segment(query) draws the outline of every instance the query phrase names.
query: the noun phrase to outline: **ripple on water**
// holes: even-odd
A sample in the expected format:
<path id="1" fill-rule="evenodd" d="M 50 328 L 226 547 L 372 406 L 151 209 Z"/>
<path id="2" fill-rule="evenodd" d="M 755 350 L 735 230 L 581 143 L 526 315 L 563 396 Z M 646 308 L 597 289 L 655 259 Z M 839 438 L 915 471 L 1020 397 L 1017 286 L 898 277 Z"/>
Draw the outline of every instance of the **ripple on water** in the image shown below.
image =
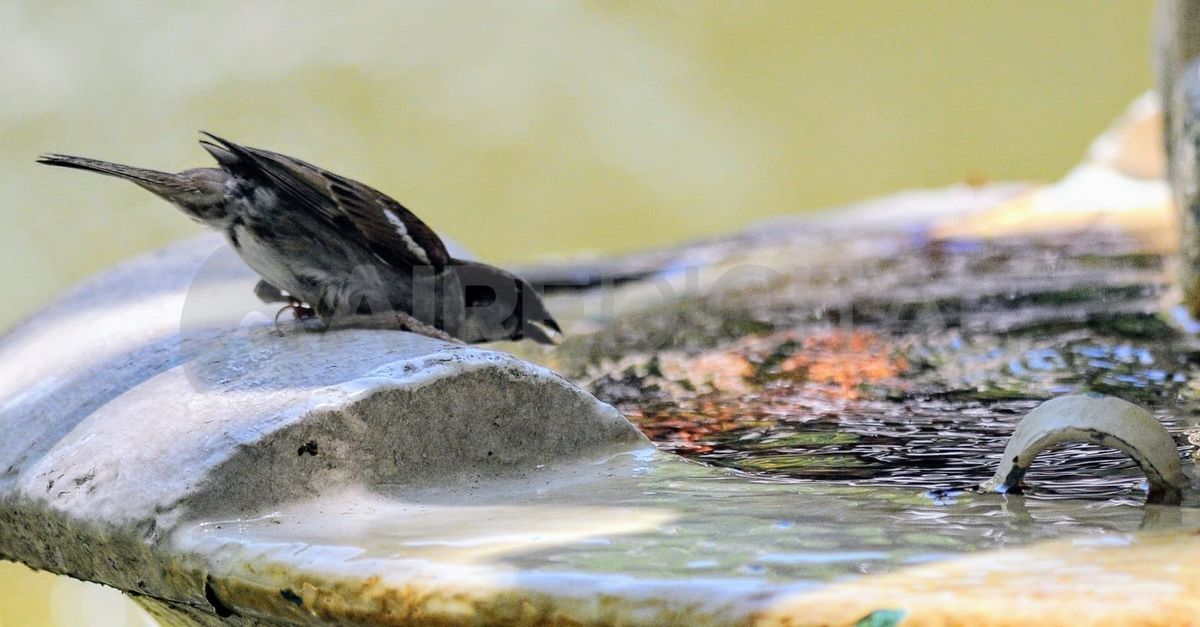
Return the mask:
<path id="1" fill-rule="evenodd" d="M 1156 410 L 1184 453 L 1191 451 L 1186 432 L 1195 424 L 1188 411 L 1196 356 L 1167 342 L 1110 342 L 1080 331 L 1040 338 L 1003 338 L 984 343 L 956 337 L 914 345 L 911 338 L 825 330 L 806 335 L 799 331 L 746 341 L 716 350 L 722 357 L 702 356 L 688 376 L 703 375 L 718 383 L 707 387 L 670 381 L 671 368 L 657 364 L 639 383 L 653 382 L 659 392 L 654 404 L 622 406 L 661 448 L 707 464 L 736 469 L 770 481 L 823 480 L 863 486 L 914 488 L 946 503 L 953 502 L 952 490 L 970 487 L 990 477 L 1017 422 L 1044 399 L 1064 392 L 1097 391 L 1122 397 Z M 1111 499 L 1114 505 L 1140 501 L 1145 492 L 1143 478 L 1135 463 L 1117 451 L 1079 442 L 1044 451 L 1028 473 L 1026 495 L 1035 499 Z M 671 402 L 663 402 L 663 392 L 675 392 Z"/>

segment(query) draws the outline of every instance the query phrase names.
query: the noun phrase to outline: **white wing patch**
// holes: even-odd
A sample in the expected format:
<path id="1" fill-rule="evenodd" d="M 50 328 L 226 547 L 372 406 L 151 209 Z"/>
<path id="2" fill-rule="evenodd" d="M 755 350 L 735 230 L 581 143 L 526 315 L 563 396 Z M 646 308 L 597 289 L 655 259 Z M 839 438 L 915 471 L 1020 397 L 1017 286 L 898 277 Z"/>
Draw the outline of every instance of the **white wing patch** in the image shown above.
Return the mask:
<path id="1" fill-rule="evenodd" d="M 394 226 L 396 232 L 402 239 L 411 254 L 412 254 L 426 264 L 432 265 L 429 258 L 423 248 L 411 237 L 405 224 L 396 214 L 389 209 L 383 208 L 382 210 L 388 222 Z"/>

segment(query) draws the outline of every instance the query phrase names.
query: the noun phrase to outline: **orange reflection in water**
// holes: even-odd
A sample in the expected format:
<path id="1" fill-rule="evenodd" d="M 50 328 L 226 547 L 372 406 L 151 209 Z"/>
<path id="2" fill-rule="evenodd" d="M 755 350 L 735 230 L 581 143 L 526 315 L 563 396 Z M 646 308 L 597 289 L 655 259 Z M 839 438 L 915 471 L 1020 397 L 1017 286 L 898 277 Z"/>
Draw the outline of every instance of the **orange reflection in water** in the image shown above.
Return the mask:
<path id="1" fill-rule="evenodd" d="M 623 402 L 621 409 L 654 441 L 683 454 L 702 454 L 714 451 L 714 435 L 766 426 L 783 416 L 800 420 L 842 412 L 859 400 L 870 387 L 894 385 L 909 366 L 902 353 L 890 338 L 871 331 L 833 329 L 804 334 L 793 331 L 740 340 L 731 345 L 690 356 L 659 356 L 661 367 L 641 379 L 642 388 L 669 392 L 669 402 L 658 396 L 652 402 Z"/>

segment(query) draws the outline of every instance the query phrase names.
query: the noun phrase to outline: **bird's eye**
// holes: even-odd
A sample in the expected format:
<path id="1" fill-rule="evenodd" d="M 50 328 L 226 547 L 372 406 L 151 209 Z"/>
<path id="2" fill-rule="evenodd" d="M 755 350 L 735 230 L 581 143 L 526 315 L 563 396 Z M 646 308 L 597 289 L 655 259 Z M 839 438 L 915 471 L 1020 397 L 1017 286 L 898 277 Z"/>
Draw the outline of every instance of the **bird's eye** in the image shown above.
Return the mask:
<path id="1" fill-rule="evenodd" d="M 495 302 L 497 298 L 495 290 L 488 286 L 477 286 L 469 285 L 465 287 L 465 300 L 469 306 L 476 307 L 480 307 L 489 306 Z"/>

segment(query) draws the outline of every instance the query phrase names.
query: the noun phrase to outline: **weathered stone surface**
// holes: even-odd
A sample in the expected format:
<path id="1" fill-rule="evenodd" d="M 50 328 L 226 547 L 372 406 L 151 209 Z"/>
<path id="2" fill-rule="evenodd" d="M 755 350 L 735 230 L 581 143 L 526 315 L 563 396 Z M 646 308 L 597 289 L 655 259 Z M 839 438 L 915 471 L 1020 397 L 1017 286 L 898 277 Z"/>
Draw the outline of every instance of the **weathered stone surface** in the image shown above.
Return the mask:
<path id="1" fill-rule="evenodd" d="M 437 486 L 500 476 L 517 480 L 546 464 L 646 446 L 645 439 L 618 413 L 550 371 L 498 352 L 454 345 L 407 333 L 352 330 L 309 333 L 292 324 L 272 325 L 272 311 L 247 298 L 255 279 L 212 237 L 192 241 L 128 263 L 81 286 L 10 333 L 0 343 L 0 554 L 31 564 L 206 609 L 203 585 L 171 578 L 196 579 L 197 570 L 162 566 L 185 555 L 163 553 L 162 544 L 184 519 L 237 516 L 302 497 L 313 498 L 351 486 L 369 491 L 398 486 Z"/>

